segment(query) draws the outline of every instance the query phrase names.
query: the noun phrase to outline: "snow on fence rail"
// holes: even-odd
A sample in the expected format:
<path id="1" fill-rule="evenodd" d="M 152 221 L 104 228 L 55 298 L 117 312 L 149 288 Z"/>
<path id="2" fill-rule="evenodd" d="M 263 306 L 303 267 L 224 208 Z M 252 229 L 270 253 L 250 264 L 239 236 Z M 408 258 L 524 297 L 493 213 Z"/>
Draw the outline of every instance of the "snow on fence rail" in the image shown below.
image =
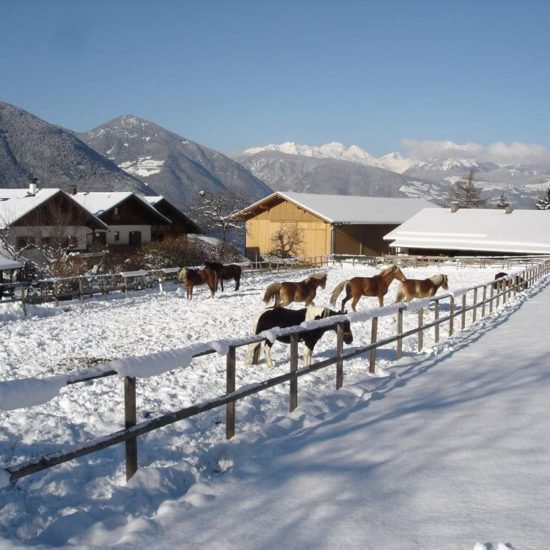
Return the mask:
<path id="1" fill-rule="evenodd" d="M 119 359 L 73 373 L 38 379 L 32 378 L 0 382 L 0 411 L 28 407 L 46 402 L 56 397 L 63 387 L 115 375 L 124 379 L 125 428 L 64 452 L 56 452 L 21 464 L 0 468 L 0 488 L 28 475 L 123 442 L 126 453 L 126 476 L 129 480 L 137 470 L 137 437 L 183 419 L 191 417 L 221 406 L 226 405 L 226 439 L 232 438 L 235 433 L 235 405 L 238 400 L 282 383 L 290 382 L 289 410 L 293 411 L 298 405 L 298 378 L 336 364 L 336 389 L 342 388 L 344 377 L 344 361 L 369 353 L 368 372 L 375 373 L 377 348 L 396 343 L 396 359 L 402 358 L 402 340 L 417 333 L 417 352 L 423 351 L 425 330 L 434 328 L 434 343 L 440 342 L 440 327 L 446 324 L 449 338 L 455 331 L 455 319 L 460 318 L 460 330 L 466 329 L 466 314 L 470 311 L 472 324 L 476 323 L 479 313 L 481 318 L 509 300 L 519 292 L 530 287 L 550 273 L 550 259 L 523 270 L 494 281 L 438 295 L 437 297 L 398 304 L 303 323 L 299 326 L 284 329 L 276 328 L 257 335 L 239 339 L 218 340 L 205 343 L 194 343 L 181 348 L 138 357 Z M 217 353 L 226 356 L 226 393 L 209 400 L 180 409 L 137 424 L 136 391 L 136 379 L 161 374 L 176 368 L 188 368 L 194 357 Z M 267 339 L 273 341 L 281 335 L 291 335 L 289 372 L 236 389 L 236 348 Z M 321 327 L 336 327 L 336 357 L 314 363 L 310 366 L 298 369 L 298 341 L 303 333 Z M 343 324 L 346 320 L 352 323 L 371 322 L 371 344 L 343 353 Z M 394 336 L 377 339 L 378 318 L 397 314 L 397 331 Z M 404 312 L 417 313 L 417 327 L 403 331 Z M 434 320 L 424 324 L 424 313 L 433 304 Z M 441 316 L 440 302 L 449 299 L 449 315 Z"/>

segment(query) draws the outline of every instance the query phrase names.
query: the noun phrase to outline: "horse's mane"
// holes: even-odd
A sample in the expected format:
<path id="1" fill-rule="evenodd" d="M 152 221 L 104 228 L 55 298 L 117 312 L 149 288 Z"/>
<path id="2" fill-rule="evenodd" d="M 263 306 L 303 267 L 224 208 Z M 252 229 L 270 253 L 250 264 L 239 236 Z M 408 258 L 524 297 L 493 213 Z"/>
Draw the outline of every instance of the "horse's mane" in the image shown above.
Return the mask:
<path id="1" fill-rule="evenodd" d="M 383 269 L 379 274 L 380 275 L 386 275 L 390 273 L 395 269 L 398 267 L 394 264 L 391 265 Z"/>
<path id="2" fill-rule="evenodd" d="M 326 279 L 327 277 L 327 273 L 325 272 L 317 272 L 308 276 L 305 280 L 305 282 L 308 282 L 313 279 L 320 280 Z"/>

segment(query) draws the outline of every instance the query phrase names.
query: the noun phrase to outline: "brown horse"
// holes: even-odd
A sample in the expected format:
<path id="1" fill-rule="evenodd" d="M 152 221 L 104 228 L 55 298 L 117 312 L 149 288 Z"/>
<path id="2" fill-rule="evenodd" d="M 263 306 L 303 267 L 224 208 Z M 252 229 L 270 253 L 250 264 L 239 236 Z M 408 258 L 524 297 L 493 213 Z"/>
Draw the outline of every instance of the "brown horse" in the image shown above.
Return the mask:
<path id="1" fill-rule="evenodd" d="M 351 308 L 356 312 L 356 304 L 362 296 L 374 296 L 378 297 L 380 307 L 384 306 L 384 296 L 387 292 L 389 286 L 394 279 L 403 281 L 407 279 L 398 266 L 393 265 L 381 271 L 378 275 L 370 277 L 356 277 L 342 282 L 337 285 L 333 291 L 331 297 L 331 304 L 334 305 L 339 295 L 345 286 L 346 291 L 346 295 L 342 302 L 341 311 L 344 311 L 345 303 L 353 297 Z"/>
<path id="2" fill-rule="evenodd" d="M 178 274 L 178 278 L 186 289 L 186 295 L 188 300 L 192 300 L 193 291 L 193 287 L 197 285 L 207 284 L 211 292 L 211 298 L 214 298 L 217 285 L 217 275 L 215 271 L 209 267 L 205 267 L 204 269 L 194 269 L 183 267 Z"/>
<path id="3" fill-rule="evenodd" d="M 311 275 L 302 281 L 298 282 L 275 282 L 270 284 L 266 289 L 263 300 L 267 305 L 274 296 L 275 300 L 275 307 L 281 306 L 286 306 L 293 302 L 305 302 L 306 306 L 312 305 L 315 298 L 318 287 L 325 288 L 327 277 L 327 273 L 323 272 L 319 272 Z"/>
<path id="4" fill-rule="evenodd" d="M 224 291 L 224 286 L 223 281 L 233 279 L 235 282 L 235 291 L 239 290 L 240 285 L 240 281 L 242 270 L 240 265 L 234 264 L 225 265 L 221 263 L 212 261 L 204 262 L 205 266 L 209 267 L 214 270 L 217 274 L 218 281 L 221 285 L 221 290 Z"/>
<path id="5" fill-rule="evenodd" d="M 448 290 L 448 280 L 447 275 L 439 274 L 423 280 L 415 279 L 407 279 L 404 281 L 400 282 L 396 298 L 396 303 L 405 300 L 408 302 L 415 298 L 420 298 L 433 297 L 441 286 L 444 290 Z"/>

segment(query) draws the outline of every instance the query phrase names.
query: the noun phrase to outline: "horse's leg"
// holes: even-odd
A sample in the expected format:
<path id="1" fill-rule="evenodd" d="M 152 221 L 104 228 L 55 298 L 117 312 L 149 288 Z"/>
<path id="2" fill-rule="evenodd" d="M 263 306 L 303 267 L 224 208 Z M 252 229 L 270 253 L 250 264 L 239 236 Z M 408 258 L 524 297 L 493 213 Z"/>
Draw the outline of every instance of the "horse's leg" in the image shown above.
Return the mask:
<path id="1" fill-rule="evenodd" d="M 272 345 L 270 341 L 266 340 L 264 343 L 264 355 L 266 362 L 266 363 L 269 368 L 273 368 L 273 364 L 271 356 L 271 349 Z"/>
<path id="2" fill-rule="evenodd" d="M 236 277 L 235 278 L 235 291 L 239 290 L 240 284 L 240 276 Z"/>
<path id="3" fill-rule="evenodd" d="M 384 296 L 382 295 L 383 296 L 378 296 L 379 303 L 380 307 L 383 307 L 384 305 Z"/>
<path id="4" fill-rule="evenodd" d="M 344 299 L 342 300 L 341 307 L 340 311 L 343 312 L 345 311 L 345 303 L 350 300 L 351 296 L 351 292 L 349 288 L 350 287 L 346 287 L 346 295 Z M 355 311 L 354 305 L 352 303 L 352 309 Z M 353 303 L 357 303 L 356 302 L 355 298 Z"/>
<path id="5" fill-rule="evenodd" d="M 223 277 L 221 277 L 220 275 L 219 279 L 221 286 L 221 290 L 223 293 L 224 289 Z"/>
<path id="6" fill-rule="evenodd" d="M 356 306 L 361 297 L 361 295 L 360 295 L 353 296 L 353 297 L 351 305 L 353 311 L 355 312 L 356 310 Z M 343 308 L 342 311 L 344 311 Z"/>
<path id="7" fill-rule="evenodd" d="M 305 344 L 304 345 L 304 351 L 303 356 L 304 362 L 304 366 L 307 367 L 311 366 L 312 362 L 312 356 L 313 350 L 310 348 Z"/>

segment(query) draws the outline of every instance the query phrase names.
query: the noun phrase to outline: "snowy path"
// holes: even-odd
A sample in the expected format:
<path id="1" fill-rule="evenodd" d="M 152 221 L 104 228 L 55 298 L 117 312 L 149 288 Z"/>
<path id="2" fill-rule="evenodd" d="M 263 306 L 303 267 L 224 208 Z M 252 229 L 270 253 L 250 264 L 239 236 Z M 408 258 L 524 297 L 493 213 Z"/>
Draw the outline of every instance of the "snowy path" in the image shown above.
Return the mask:
<path id="1" fill-rule="evenodd" d="M 149 524 L 127 528 L 123 540 L 128 546 L 153 544 L 157 548 L 269 548 L 472 549 L 477 540 L 495 548 L 500 541 L 515 549 L 545 549 L 550 541 L 550 491 L 550 417 L 547 412 L 550 394 L 550 341 L 547 336 L 550 287 L 546 286 L 499 318 L 487 319 L 480 328 L 453 344 L 446 343 L 428 359 L 402 361 L 389 378 L 367 380 L 299 409 L 289 418 L 267 427 L 252 447 L 242 438 L 226 448 L 231 471 L 193 487 L 182 499 L 164 503 Z M 337 401 L 353 403 L 349 408 L 337 409 Z"/>

